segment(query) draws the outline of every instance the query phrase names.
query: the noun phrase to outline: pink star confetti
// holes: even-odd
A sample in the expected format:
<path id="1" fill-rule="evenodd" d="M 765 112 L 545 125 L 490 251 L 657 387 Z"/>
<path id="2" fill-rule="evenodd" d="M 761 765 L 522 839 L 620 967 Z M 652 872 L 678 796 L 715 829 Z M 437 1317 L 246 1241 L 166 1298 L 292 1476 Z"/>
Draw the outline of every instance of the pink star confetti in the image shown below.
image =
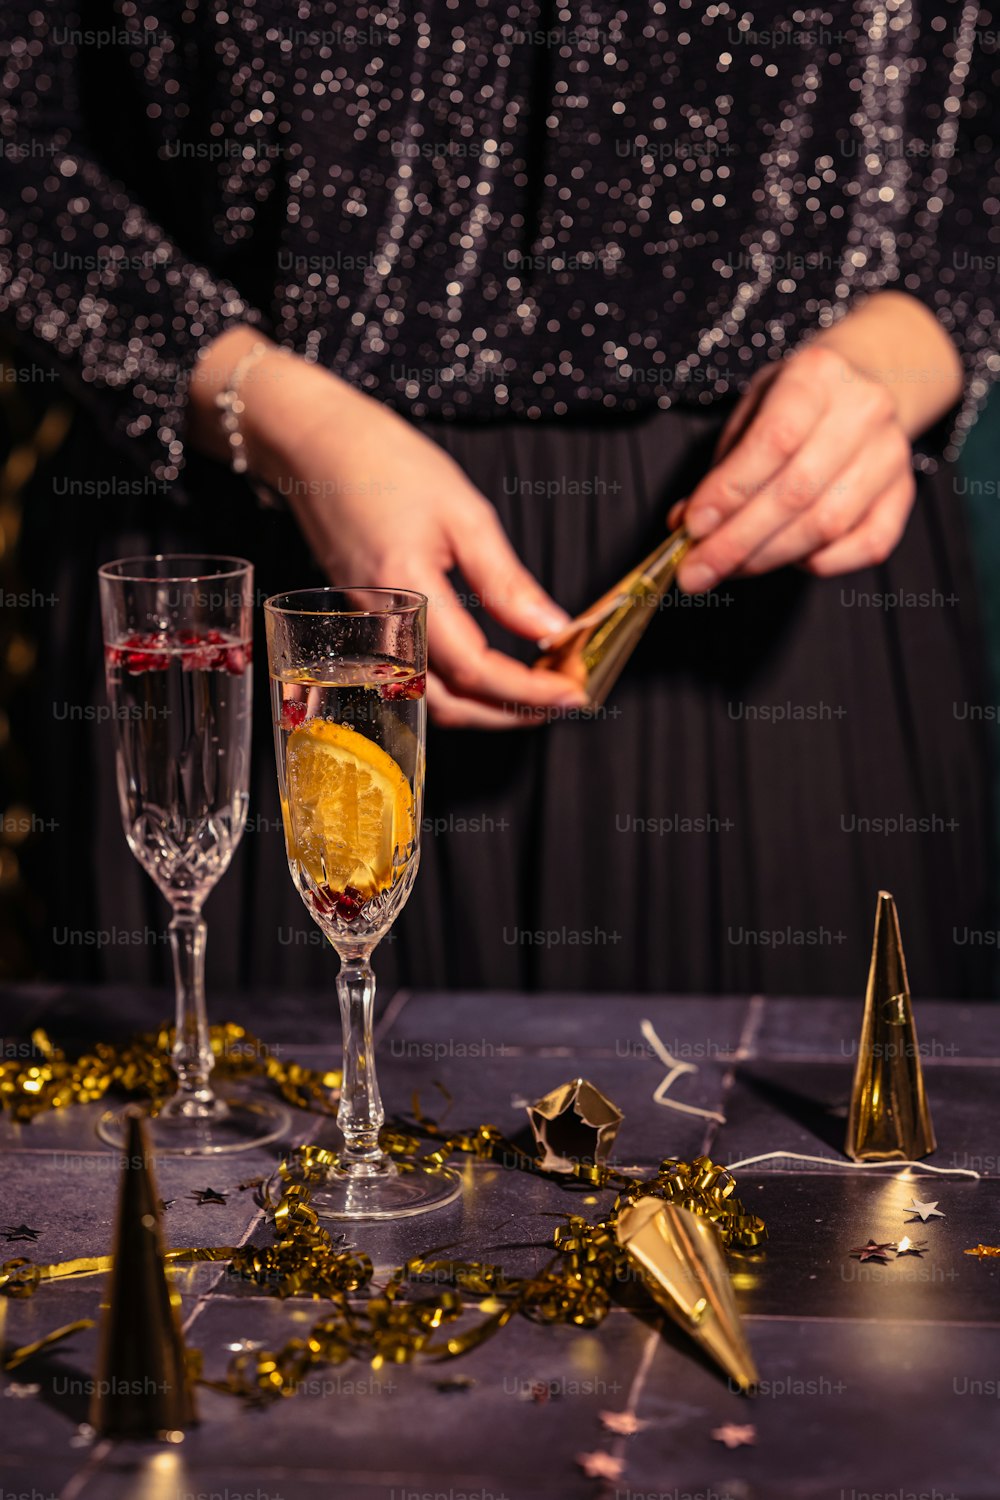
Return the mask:
<path id="1" fill-rule="evenodd" d="M 602 1411 L 599 1415 L 602 1423 L 606 1430 L 619 1436 L 631 1436 L 645 1429 L 649 1424 L 636 1418 L 632 1412 L 624 1412 Z"/>
<path id="2" fill-rule="evenodd" d="M 870 1239 L 866 1245 L 852 1249 L 849 1253 L 852 1257 L 858 1258 L 860 1262 L 873 1261 L 883 1264 L 887 1263 L 889 1254 L 898 1248 L 894 1242 L 879 1243 Z"/>
<path id="3" fill-rule="evenodd" d="M 752 1425 L 740 1425 L 729 1423 L 711 1431 L 711 1437 L 716 1441 L 722 1443 L 729 1449 L 733 1449 L 743 1446 L 751 1446 L 756 1444 L 756 1428 Z"/>
<path id="4" fill-rule="evenodd" d="M 611 1480 L 616 1480 L 622 1477 L 625 1466 L 624 1461 L 606 1452 L 598 1451 L 577 1455 L 576 1462 L 589 1478 L 603 1478 Z"/>

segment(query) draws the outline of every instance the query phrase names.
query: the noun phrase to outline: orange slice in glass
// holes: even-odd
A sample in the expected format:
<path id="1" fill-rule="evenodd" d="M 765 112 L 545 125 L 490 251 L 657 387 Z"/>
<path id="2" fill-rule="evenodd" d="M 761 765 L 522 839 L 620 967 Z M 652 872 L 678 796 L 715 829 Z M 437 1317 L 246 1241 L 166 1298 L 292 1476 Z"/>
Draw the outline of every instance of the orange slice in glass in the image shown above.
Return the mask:
<path id="1" fill-rule="evenodd" d="M 287 803 L 282 806 L 289 857 L 301 866 L 316 885 L 339 891 L 352 885 L 364 900 L 392 884 L 394 851 L 404 858 L 414 837 L 414 799 L 408 780 L 397 762 L 377 744 L 350 727 L 318 718 L 306 721 L 289 735 L 286 748 Z"/>

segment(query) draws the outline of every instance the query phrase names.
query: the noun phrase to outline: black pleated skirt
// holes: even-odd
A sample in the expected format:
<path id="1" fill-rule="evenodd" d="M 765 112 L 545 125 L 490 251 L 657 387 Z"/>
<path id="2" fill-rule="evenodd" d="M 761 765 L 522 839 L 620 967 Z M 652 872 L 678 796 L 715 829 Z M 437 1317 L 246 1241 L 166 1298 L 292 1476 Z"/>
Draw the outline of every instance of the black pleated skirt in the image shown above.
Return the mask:
<path id="1" fill-rule="evenodd" d="M 877 891 L 896 895 L 914 993 L 947 996 L 987 995 L 994 980 L 990 704 L 964 513 L 948 469 L 924 481 L 904 540 L 887 564 L 838 579 L 818 581 L 794 569 L 664 601 L 604 709 L 505 734 L 431 729 L 420 875 L 406 911 L 375 960 L 383 984 L 498 989 L 856 994 L 864 989 Z M 320 581 L 287 514 L 259 512 L 242 488 L 216 488 L 180 510 L 142 496 L 95 510 L 36 487 L 25 542 L 33 579 L 59 603 L 38 613 L 42 652 L 33 708 L 37 814 L 55 825 L 25 857 L 46 902 L 36 935 L 53 974 L 138 980 L 167 978 L 163 905 L 127 851 L 118 818 L 110 727 L 54 712 L 51 705 L 103 702 L 94 567 L 115 553 L 162 548 L 220 550 L 253 558 L 263 592 Z M 673 410 L 630 421 L 428 428 L 497 507 L 519 556 L 571 613 L 588 605 L 662 538 L 668 506 L 688 493 L 709 462 L 721 419 Z M 250 822 L 239 853 L 208 904 L 210 981 L 216 988 L 332 986 L 337 962 L 302 908 L 285 866 L 269 723 L 262 628 L 258 628 L 254 766 Z M 533 651 L 483 619 L 493 642 L 529 660 Z"/>

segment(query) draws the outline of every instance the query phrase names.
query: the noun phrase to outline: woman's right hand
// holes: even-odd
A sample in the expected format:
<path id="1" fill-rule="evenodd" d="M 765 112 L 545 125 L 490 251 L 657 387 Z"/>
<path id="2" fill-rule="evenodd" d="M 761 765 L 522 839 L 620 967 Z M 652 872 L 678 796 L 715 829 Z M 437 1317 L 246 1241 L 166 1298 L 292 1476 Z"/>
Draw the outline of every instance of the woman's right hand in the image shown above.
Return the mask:
<path id="1" fill-rule="evenodd" d="M 457 566 L 477 600 L 507 629 L 532 641 L 558 630 L 569 620 L 518 559 L 494 510 L 448 455 L 400 416 L 323 369 L 275 347 L 249 366 L 239 389 L 244 408 L 240 416 L 250 471 L 285 496 L 317 560 L 333 582 L 414 588 L 428 596 L 429 647 L 428 704 L 436 723 L 453 727 L 506 728 L 535 723 L 549 711 L 585 704 L 579 687 L 559 674 L 534 670 L 489 646 L 446 575 Z M 226 458 L 226 444 L 213 397 L 224 388 L 237 361 L 262 339 L 254 330 L 239 327 L 216 339 L 198 366 L 191 384 L 189 440 L 215 457 Z"/>

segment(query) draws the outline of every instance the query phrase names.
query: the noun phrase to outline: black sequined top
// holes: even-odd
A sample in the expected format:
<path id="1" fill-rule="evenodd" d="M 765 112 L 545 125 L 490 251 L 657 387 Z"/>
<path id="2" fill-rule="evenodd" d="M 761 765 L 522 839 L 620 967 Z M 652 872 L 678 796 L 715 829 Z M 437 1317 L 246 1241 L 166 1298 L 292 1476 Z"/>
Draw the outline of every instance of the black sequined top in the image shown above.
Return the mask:
<path id="1" fill-rule="evenodd" d="M 5 0 L 0 26 L 3 57 L 0 311 L 35 348 L 54 354 L 81 394 L 168 481 L 180 471 L 185 388 L 198 347 L 238 320 L 257 320 L 279 340 L 406 413 L 451 418 L 583 416 L 718 399 L 740 388 L 755 367 L 843 313 L 866 290 L 896 286 L 925 300 L 958 343 L 967 367 L 967 398 L 951 436 L 954 450 L 1000 364 L 993 342 L 1000 189 L 991 107 L 1000 60 L 990 12 L 959 0 L 876 0 L 801 9 L 674 0 L 568 5 L 469 0 L 337 4 L 334 0 L 80 0 Z"/>

